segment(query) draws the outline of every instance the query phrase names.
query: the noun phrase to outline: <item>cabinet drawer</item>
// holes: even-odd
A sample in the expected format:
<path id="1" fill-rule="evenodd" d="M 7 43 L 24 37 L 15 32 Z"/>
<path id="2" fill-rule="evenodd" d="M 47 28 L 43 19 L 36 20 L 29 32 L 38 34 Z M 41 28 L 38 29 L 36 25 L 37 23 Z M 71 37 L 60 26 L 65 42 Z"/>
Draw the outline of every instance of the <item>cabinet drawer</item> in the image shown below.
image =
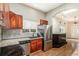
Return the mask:
<path id="1" fill-rule="evenodd" d="M 37 45 L 38 44 L 42 43 L 42 39 L 38 39 L 37 41 Z"/>
<path id="2" fill-rule="evenodd" d="M 31 40 L 31 53 L 37 51 L 38 50 L 42 50 L 42 39 L 39 38 L 38 40 L 38 38 L 34 40 Z"/>
<path id="3" fill-rule="evenodd" d="M 32 40 L 31 43 L 31 44 L 36 43 L 36 40 Z"/>

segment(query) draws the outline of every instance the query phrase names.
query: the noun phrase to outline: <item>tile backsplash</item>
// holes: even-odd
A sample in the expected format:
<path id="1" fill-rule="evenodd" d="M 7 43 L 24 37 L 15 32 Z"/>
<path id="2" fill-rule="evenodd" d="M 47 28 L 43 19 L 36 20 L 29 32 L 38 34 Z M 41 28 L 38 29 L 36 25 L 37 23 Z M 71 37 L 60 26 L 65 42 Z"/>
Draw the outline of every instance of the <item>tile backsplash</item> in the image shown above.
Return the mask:
<path id="1" fill-rule="evenodd" d="M 23 32 L 22 30 L 18 29 L 13 29 L 11 30 L 3 30 L 3 39 L 10 39 L 17 38 L 28 37 L 32 37 L 33 35 L 33 33 L 31 32 Z"/>
<path id="2" fill-rule="evenodd" d="M 13 30 L 2 30 L 3 32 L 3 39 L 6 38 L 4 39 L 14 37 L 17 35 L 20 35 L 20 31 L 16 29 L 11 29 Z"/>

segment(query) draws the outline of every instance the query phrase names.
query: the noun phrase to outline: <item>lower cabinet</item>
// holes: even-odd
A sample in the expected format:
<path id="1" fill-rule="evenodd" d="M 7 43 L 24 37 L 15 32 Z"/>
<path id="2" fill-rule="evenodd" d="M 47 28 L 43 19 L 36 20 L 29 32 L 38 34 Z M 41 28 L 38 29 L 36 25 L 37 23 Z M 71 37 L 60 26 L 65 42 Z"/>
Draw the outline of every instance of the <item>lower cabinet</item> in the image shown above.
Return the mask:
<path id="1" fill-rule="evenodd" d="M 30 51 L 31 53 L 39 50 L 42 50 L 42 39 L 41 38 L 37 38 L 39 39 L 31 40 L 30 49 Z"/>
<path id="2" fill-rule="evenodd" d="M 37 40 L 32 40 L 30 46 L 30 51 L 31 53 L 36 51 L 37 46 L 36 41 Z"/>
<path id="3" fill-rule="evenodd" d="M 37 42 L 37 50 L 42 50 L 42 39 L 38 39 Z"/>

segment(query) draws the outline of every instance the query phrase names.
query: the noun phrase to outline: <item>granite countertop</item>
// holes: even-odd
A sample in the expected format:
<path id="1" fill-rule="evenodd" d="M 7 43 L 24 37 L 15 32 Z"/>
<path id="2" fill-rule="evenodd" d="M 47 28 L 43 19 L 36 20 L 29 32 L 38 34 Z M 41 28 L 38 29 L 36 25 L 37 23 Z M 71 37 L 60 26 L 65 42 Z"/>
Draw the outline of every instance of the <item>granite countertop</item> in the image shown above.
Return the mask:
<path id="1" fill-rule="evenodd" d="M 44 38 L 42 37 L 31 37 L 29 38 L 21 38 L 17 39 L 16 37 L 16 39 L 12 39 L 0 40 L 0 47 L 3 47 L 13 45 L 19 44 L 19 41 L 32 40 L 34 40 L 38 38 Z"/>

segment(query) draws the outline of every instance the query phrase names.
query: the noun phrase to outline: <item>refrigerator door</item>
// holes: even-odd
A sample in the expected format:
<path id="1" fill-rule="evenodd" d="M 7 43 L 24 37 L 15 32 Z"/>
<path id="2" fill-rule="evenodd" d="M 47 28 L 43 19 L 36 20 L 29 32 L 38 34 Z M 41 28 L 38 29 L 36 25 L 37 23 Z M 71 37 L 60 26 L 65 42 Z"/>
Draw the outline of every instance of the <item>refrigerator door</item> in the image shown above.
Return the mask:
<path id="1" fill-rule="evenodd" d="M 52 48 L 52 26 L 47 26 L 47 27 L 44 34 L 44 51 L 46 51 Z"/>
<path id="2" fill-rule="evenodd" d="M 44 34 L 47 27 L 47 25 L 39 25 L 37 29 L 38 30 L 38 34 L 39 32 L 43 38 L 44 36 Z"/>
<path id="3" fill-rule="evenodd" d="M 51 40 L 52 40 L 52 26 L 47 26 L 46 31 L 45 29 L 44 37 L 46 41 Z"/>
<path id="4" fill-rule="evenodd" d="M 43 50 L 46 51 L 52 48 L 52 26 L 46 25 L 40 25 L 42 26 L 38 26 L 38 32 L 42 35 L 44 39 L 43 38 L 43 42 L 44 46 L 43 44 Z"/>
<path id="5" fill-rule="evenodd" d="M 52 26 L 48 25 L 39 25 L 38 28 L 38 32 L 42 35 L 40 36 L 44 37 L 44 40 L 48 40 L 47 41 L 52 39 Z"/>

